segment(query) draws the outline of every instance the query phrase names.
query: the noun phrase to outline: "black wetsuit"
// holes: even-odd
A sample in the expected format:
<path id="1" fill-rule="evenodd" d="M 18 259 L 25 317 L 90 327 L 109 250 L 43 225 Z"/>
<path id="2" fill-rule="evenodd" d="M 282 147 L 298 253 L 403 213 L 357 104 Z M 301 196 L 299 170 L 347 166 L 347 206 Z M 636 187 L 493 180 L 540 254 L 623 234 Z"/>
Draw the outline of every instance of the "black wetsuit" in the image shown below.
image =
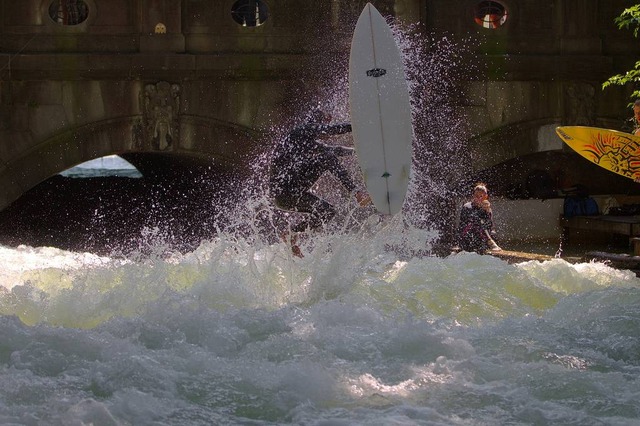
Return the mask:
<path id="1" fill-rule="evenodd" d="M 489 247 L 489 237 L 492 232 L 494 227 L 491 212 L 484 209 L 469 202 L 463 205 L 460 214 L 460 220 L 458 234 L 458 244 L 460 248 L 466 251 L 484 253 Z"/>
<path id="2" fill-rule="evenodd" d="M 344 147 L 327 145 L 317 140 L 321 135 L 336 135 L 351 132 L 351 124 L 324 125 L 310 123 L 295 129 L 275 149 L 272 162 L 270 180 L 271 194 L 277 207 L 287 210 L 310 213 L 308 221 L 302 222 L 293 228 L 293 232 L 302 232 L 308 227 L 315 229 L 319 228 L 336 214 L 334 207 L 327 202 L 308 192 L 324 172 L 328 171 L 338 178 L 345 188 L 350 192 L 354 190 L 355 186 L 348 172 L 339 161 L 339 156 L 349 155 L 353 153 L 353 149 Z"/>

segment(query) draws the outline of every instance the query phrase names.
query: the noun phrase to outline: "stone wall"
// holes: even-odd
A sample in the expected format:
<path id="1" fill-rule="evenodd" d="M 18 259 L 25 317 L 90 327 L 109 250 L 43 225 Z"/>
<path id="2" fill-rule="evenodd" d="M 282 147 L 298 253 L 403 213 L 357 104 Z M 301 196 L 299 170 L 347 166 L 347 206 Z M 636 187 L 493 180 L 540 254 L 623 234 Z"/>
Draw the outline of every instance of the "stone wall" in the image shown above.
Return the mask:
<path id="1" fill-rule="evenodd" d="M 319 93 L 334 84 L 335 76 L 345 74 L 351 25 L 366 2 L 340 1 L 312 2 L 293 0 L 266 2 L 265 20 L 258 25 L 243 26 L 233 19 L 232 11 L 243 2 L 187 0 L 84 0 L 71 18 L 66 11 L 59 11 L 57 0 L 2 1 L 0 5 L 0 112 L 0 208 L 6 206 L 34 185 L 71 166 L 102 155 L 160 151 L 212 164 L 222 172 L 231 169 L 239 173 L 251 166 L 252 156 L 266 149 L 279 129 L 286 128 Z M 420 12 L 419 1 L 378 1 L 380 10 L 394 15 L 396 6 L 404 17 Z"/>
<path id="2" fill-rule="evenodd" d="M 268 149 L 274 135 L 291 125 L 309 103 L 333 90 L 341 93 L 342 113 L 346 110 L 344 78 L 352 27 L 366 0 L 330 0 L 315 2 L 296 0 L 268 1 L 262 25 L 244 27 L 232 18 L 236 0 L 83 0 L 88 9 L 87 18 L 74 25 L 62 25 L 51 18 L 54 0 L 0 1 L 0 209 L 49 176 L 85 160 L 106 154 L 151 151 L 212 159 L 217 167 L 242 170 L 250 165 L 252 155 Z M 606 77 L 631 67 L 640 53 L 640 43 L 628 32 L 618 30 L 613 20 L 629 2 L 618 0 L 498 0 L 508 10 L 508 19 L 497 29 L 482 28 L 473 20 L 479 0 L 375 0 L 377 9 L 405 23 L 421 22 L 417 30 L 438 37 L 451 37 L 473 51 L 474 70 L 462 87 L 460 112 L 469 122 L 468 148 L 474 173 L 535 153 L 564 150 L 552 129 L 559 124 L 586 124 L 618 129 L 630 115 L 626 89 L 600 90 Z M 159 84 L 168 87 L 167 96 L 148 95 Z M 156 128 L 165 136 L 154 135 Z"/>
<path id="3" fill-rule="evenodd" d="M 477 44 L 476 52 L 485 54 L 478 57 L 480 72 L 467 85 L 465 113 L 471 121 L 474 135 L 469 143 L 476 168 L 484 169 L 512 158 L 540 151 L 564 149 L 552 130 L 556 125 L 581 125 L 620 128 L 631 114 L 628 105 L 629 90 L 614 88 L 603 91 L 600 86 L 609 76 L 629 69 L 640 54 L 640 45 L 630 32 L 619 30 L 613 20 L 629 3 L 624 1 L 570 0 L 517 1 L 511 0 L 500 0 L 509 13 L 504 26 L 494 29 L 480 27 L 470 18 L 480 1 L 456 0 L 449 2 L 439 1 L 427 3 L 428 26 L 436 32 L 453 32 L 454 36 Z M 460 10 L 466 11 L 467 19 L 461 19 Z"/>
<path id="4" fill-rule="evenodd" d="M 489 179 L 499 188 L 512 188 L 500 194 L 524 198 L 538 196 L 526 190 L 527 178 L 540 173 L 547 174 L 552 181 L 555 189 L 580 183 L 600 191 L 613 192 L 630 189 L 614 175 L 596 167 L 588 176 L 582 173 L 581 160 L 565 147 L 554 132 L 558 125 L 584 125 L 630 131 L 628 119 L 633 116 L 629 106 L 631 89 L 616 87 L 602 90 L 602 84 L 609 76 L 629 70 L 640 56 L 640 44 L 630 31 L 618 29 L 614 20 L 630 3 L 620 0 L 553 0 L 531 1 L 501 0 L 490 2 L 471 0 L 427 1 L 425 18 L 427 29 L 435 34 L 443 34 L 470 48 L 472 66 L 460 96 L 460 114 L 468 119 L 469 128 L 467 145 L 469 172 L 458 180 L 463 183 L 479 179 Z M 485 28 L 473 20 L 479 5 L 486 3 L 500 4 L 507 12 L 507 19 L 495 28 Z"/>

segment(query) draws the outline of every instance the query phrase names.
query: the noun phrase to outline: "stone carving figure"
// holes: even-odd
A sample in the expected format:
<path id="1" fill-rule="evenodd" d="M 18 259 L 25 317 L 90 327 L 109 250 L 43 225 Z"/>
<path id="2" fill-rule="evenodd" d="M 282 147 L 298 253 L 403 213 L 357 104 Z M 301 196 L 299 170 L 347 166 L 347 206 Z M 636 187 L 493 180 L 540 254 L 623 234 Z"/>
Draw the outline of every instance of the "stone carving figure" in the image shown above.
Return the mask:
<path id="1" fill-rule="evenodd" d="M 566 90 L 568 102 L 568 116 L 567 125 L 574 125 L 593 126 L 595 121 L 595 95 L 596 91 L 593 85 L 586 83 L 576 83 L 570 85 Z"/>
<path id="2" fill-rule="evenodd" d="M 147 84 L 141 94 L 141 100 L 143 119 L 143 135 L 144 145 L 152 149 L 162 151 L 171 150 L 179 137 L 179 122 L 180 92 L 180 86 L 176 84 L 171 85 L 167 82 L 160 82 L 156 84 Z"/>

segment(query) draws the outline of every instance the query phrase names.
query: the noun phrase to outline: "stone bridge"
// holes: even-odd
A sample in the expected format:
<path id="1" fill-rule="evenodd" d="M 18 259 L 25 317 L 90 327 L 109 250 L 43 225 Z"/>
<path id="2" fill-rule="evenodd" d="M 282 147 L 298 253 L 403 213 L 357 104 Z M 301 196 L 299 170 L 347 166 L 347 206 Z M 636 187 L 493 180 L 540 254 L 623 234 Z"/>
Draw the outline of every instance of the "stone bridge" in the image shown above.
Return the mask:
<path id="1" fill-rule="evenodd" d="M 365 0 L 215 0 L 0 0 L 0 209 L 4 208 L 35 185 L 68 168 L 91 159 L 115 153 L 132 162 L 144 175 L 175 176 L 177 169 L 207 168 L 221 174 L 247 173 L 256 155 L 269 147 L 272 129 L 287 128 L 309 100 L 319 97 L 345 75 L 351 30 Z M 478 60 L 474 73 L 464 76 L 458 112 L 467 117 L 471 132 L 468 139 L 474 172 L 537 153 L 563 150 L 552 129 L 559 124 L 583 124 L 617 128 L 629 117 L 627 89 L 600 90 L 600 85 L 608 76 L 631 67 L 640 51 L 633 36 L 617 29 L 613 20 L 627 4 L 622 0 L 380 0 L 372 3 L 384 14 L 429 35 L 452 37 L 457 43 L 470 44 Z"/>
<path id="2" fill-rule="evenodd" d="M 211 1 L 189 0 L 28 0 L 21 2 L 1 0 L 0 75 L 0 210 L 38 183 L 76 164 L 110 154 L 122 155 L 146 175 L 175 175 L 175 168 L 206 168 L 222 174 L 245 174 L 255 155 L 268 145 L 271 129 L 287 124 L 307 106 L 304 101 L 315 98 L 323 86 L 332 84 L 332 76 L 344 72 L 351 28 L 365 2 L 341 1 L 295 1 L 229 0 Z M 386 14 L 404 14 L 410 19 L 419 19 L 418 8 L 410 2 L 379 2 Z"/>

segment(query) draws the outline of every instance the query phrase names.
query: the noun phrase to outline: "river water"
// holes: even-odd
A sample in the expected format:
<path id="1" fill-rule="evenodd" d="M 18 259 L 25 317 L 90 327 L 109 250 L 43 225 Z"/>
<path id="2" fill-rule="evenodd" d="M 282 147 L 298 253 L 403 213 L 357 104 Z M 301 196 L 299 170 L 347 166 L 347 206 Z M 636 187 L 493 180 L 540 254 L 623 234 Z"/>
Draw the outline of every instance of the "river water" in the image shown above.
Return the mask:
<path id="1" fill-rule="evenodd" d="M 103 257 L 43 247 L 0 248 L 0 424 L 41 425 L 289 425 L 530 425 L 638 425 L 640 414 L 640 282 L 632 272 L 612 269 L 599 263 L 570 264 L 560 259 L 511 265 L 495 257 L 464 253 L 447 257 L 411 257 L 407 248 L 424 245 L 431 235 L 419 230 L 399 230 L 396 221 L 352 233 L 320 236 L 303 244 L 304 258 L 293 257 L 287 245 L 222 235 L 185 254 L 173 254 L 157 242 L 151 243 L 152 255 Z"/>

